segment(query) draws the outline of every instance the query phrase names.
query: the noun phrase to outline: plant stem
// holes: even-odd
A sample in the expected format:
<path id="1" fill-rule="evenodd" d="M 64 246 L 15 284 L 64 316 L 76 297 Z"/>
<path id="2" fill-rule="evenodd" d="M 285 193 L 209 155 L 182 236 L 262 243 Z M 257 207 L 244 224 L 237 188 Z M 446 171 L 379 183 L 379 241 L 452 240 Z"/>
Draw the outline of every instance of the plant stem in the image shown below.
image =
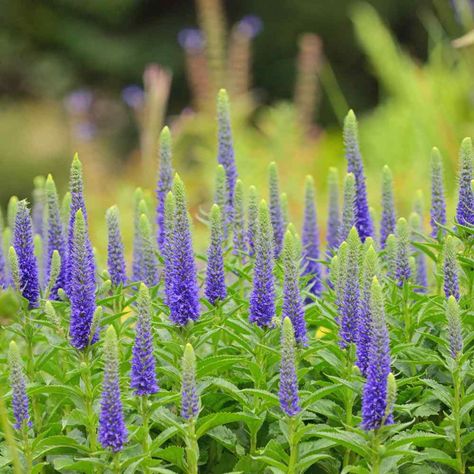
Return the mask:
<path id="1" fill-rule="evenodd" d="M 84 395 L 84 401 L 86 409 L 86 414 L 88 422 L 89 441 L 91 453 L 97 451 L 97 440 L 95 416 L 93 408 L 93 387 L 90 367 L 91 363 L 90 350 L 88 346 L 82 353 L 82 362 L 83 366 L 81 372 L 81 376 L 83 380 L 85 392 Z"/>
<path id="2" fill-rule="evenodd" d="M 26 471 L 24 472 L 28 472 L 28 473 L 32 471 L 33 464 L 31 448 L 28 435 L 28 426 L 26 422 L 24 422 L 23 425 L 22 429 L 23 439 L 23 450 L 25 461 L 26 467 Z"/>
<path id="3" fill-rule="evenodd" d="M 121 474 L 120 457 L 120 451 L 119 451 L 113 454 L 113 473 L 116 474 Z"/>
<path id="4" fill-rule="evenodd" d="M 293 417 L 288 417 L 288 435 L 290 451 L 290 456 L 288 466 L 288 474 L 295 474 L 296 470 L 298 449 L 296 437 L 295 438 L 296 432 L 296 426 L 297 420 Z"/>
<path id="5" fill-rule="evenodd" d="M 140 409 L 142 420 L 142 431 L 143 429 L 142 447 L 143 452 L 148 458 L 150 455 L 149 442 L 149 403 L 148 396 L 144 396 L 140 397 Z M 148 467 L 144 467 L 143 472 L 147 474 L 149 471 Z"/>
<path id="6" fill-rule="evenodd" d="M 461 385 L 460 370 L 458 361 L 455 361 L 456 366 L 452 374 L 453 378 L 454 391 L 453 414 L 453 419 L 455 439 L 455 450 L 457 466 L 457 470 L 460 474 L 464 474 L 465 470 L 462 455 L 461 432 L 461 419 L 460 412 L 461 390 Z"/>
<path id="7" fill-rule="evenodd" d="M 380 444 L 380 434 L 378 429 L 374 431 L 372 441 L 372 454 L 373 456 L 371 466 L 371 474 L 379 474 L 380 472 L 380 452 L 379 448 Z"/>
<path id="8" fill-rule="evenodd" d="M 345 423 L 348 427 L 352 426 L 352 420 L 353 414 L 352 414 L 354 399 L 352 390 L 348 386 L 345 389 L 345 412 L 346 414 Z M 354 344 L 350 344 L 346 351 L 347 355 L 346 376 L 346 380 L 350 383 L 352 379 L 352 375 L 355 358 L 355 348 Z M 349 448 L 345 452 L 343 463 L 344 468 L 350 464 L 350 460 L 351 452 Z"/>
<path id="9" fill-rule="evenodd" d="M 194 419 L 189 419 L 187 427 L 186 446 L 187 468 L 187 474 L 198 474 L 199 448 L 195 432 L 195 423 Z"/>

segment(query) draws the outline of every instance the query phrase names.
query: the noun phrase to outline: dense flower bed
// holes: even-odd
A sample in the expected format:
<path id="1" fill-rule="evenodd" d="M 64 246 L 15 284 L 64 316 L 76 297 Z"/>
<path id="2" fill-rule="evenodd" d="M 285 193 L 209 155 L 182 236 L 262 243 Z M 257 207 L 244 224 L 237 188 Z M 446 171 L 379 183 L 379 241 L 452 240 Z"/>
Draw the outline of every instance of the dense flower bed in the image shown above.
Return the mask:
<path id="1" fill-rule="evenodd" d="M 173 170 L 171 136 L 166 127 L 161 134 L 156 211 L 150 210 L 140 190 L 136 191 L 132 272 L 126 270 L 118 207 L 112 206 L 106 213 L 108 236 L 107 270 L 98 269 L 89 233 L 81 163 L 76 155 L 72 163 L 69 192 L 61 204 L 51 175 L 36 194 L 31 213 L 27 201 L 10 200 L 4 237 L 9 251 L 0 253 L 0 285 L 20 301 L 17 319 L 2 330 L 1 344 L 8 356 L 1 357 L 3 396 L 0 409 L 3 436 L 1 472 L 79 472 L 298 473 L 465 472 L 474 465 L 474 379 L 473 354 L 474 244 L 473 152 L 470 138 L 460 145 L 457 215 L 447 216 L 441 156 L 435 148 L 432 152 L 430 230 L 421 201 L 416 199 L 409 218 L 397 217 L 390 168 L 383 168 L 382 217 L 377 224 L 370 212 L 355 115 L 350 111 L 345 120 L 344 139 L 348 168 L 340 207 L 337 170 L 330 170 L 328 228 L 323 252 L 320 245 L 313 178 L 308 176 L 304 185 L 304 220 L 300 237 L 280 192 L 277 166 L 270 163 L 268 190 L 245 189 L 236 169 L 227 96 L 224 90 L 218 96 L 218 163 L 214 204 L 205 218 L 211 229 L 207 255 L 195 255 L 184 183 Z"/>

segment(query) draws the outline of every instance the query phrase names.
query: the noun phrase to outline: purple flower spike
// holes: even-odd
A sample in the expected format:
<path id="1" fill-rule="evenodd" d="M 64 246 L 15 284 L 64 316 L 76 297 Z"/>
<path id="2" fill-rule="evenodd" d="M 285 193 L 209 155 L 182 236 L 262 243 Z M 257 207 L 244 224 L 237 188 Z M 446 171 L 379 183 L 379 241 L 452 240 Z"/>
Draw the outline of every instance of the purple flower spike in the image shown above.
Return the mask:
<path id="1" fill-rule="evenodd" d="M 255 248 L 255 262 L 253 280 L 253 285 L 250 300 L 249 321 L 256 324 L 261 327 L 269 327 L 273 326 L 273 319 L 275 315 L 275 280 L 273 272 L 274 268 L 274 257 L 273 232 L 270 215 L 266 202 L 262 200 L 259 207 L 258 225 L 257 238 Z"/>
<path id="2" fill-rule="evenodd" d="M 442 236 L 446 232 L 438 225 L 446 225 L 446 207 L 444 185 L 442 159 L 439 151 L 436 147 L 432 149 L 431 164 L 431 216 L 430 220 L 432 229 L 431 234 L 432 237 Z"/>
<path id="3" fill-rule="evenodd" d="M 30 308 L 34 308 L 38 307 L 40 294 L 37 262 L 34 253 L 34 249 L 32 227 L 32 222 L 26 200 L 18 201 L 13 238 L 13 246 L 16 252 L 18 260 L 20 282 L 20 286 L 23 297 L 28 300 Z"/>
<path id="4" fill-rule="evenodd" d="M 98 338 L 97 333 L 91 334 L 91 327 L 96 306 L 95 295 L 95 264 L 85 219 L 82 211 L 80 208 L 76 213 L 74 220 L 74 226 L 73 243 L 69 257 L 69 262 L 71 270 L 71 276 L 69 296 L 71 301 L 70 334 L 71 342 L 72 346 L 80 350 L 85 349 L 88 345 L 96 342 Z"/>
<path id="5" fill-rule="evenodd" d="M 164 223 L 165 227 L 165 232 L 163 248 L 164 272 L 165 294 L 165 300 L 167 305 L 170 306 L 170 301 L 172 301 L 173 295 L 172 287 L 173 279 L 172 274 L 174 271 L 173 259 L 174 253 L 174 227 L 175 205 L 175 200 L 172 192 L 170 191 L 167 195 L 165 201 L 165 219 Z"/>
<path id="6" fill-rule="evenodd" d="M 327 245 L 327 256 L 331 257 L 337 249 L 340 243 L 339 236 L 340 219 L 339 202 L 338 173 L 336 168 L 330 168 L 328 178 L 328 184 L 329 206 L 328 212 L 327 235 L 326 239 Z"/>
<path id="7" fill-rule="evenodd" d="M 190 321 L 196 321 L 199 317 L 200 313 L 199 292 L 197 280 L 197 274 L 192 243 L 192 239 L 188 214 L 184 185 L 180 177 L 176 174 L 174 179 L 173 188 L 173 193 L 175 200 L 175 209 L 173 239 L 173 257 L 171 258 L 172 266 L 171 276 L 172 280 L 168 303 L 170 307 L 170 318 L 173 323 L 179 325 L 185 325 Z"/>
<path id="8" fill-rule="evenodd" d="M 453 359 L 456 359 L 463 349 L 462 323 L 460 315 L 460 310 L 459 305 L 455 297 L 452 294 L 448 299 L 446 307 L 446 313 L 448 324 L 448 333 L 449 339 L 450 353 Z"/>
<path id="9" fill-rule="evenodd" d="M 465 138 L 462 142 L 460 152 L 460 168 L 458 180 L 459 185 L 458 200 L 456 211 L 456 222 L 465 226 L 474 226 L 474 194 L 471 186 L 471 182 L 473 178 L 473 157 L 474 155 L 471 138 Z"/>
<path id="10" fill-rule="evenodd" d="M 32 218 L 33 228 L 34 234 L 39 234 L 43 239 L 44 235 L 45 225 L 44 221 L 45 211 L 45 180 L 43 176 L 37 176 L 34 180 L 34 189 L 32 195 L 33 200 L 32 213 Z"/>
<path id="11" fill-rule="evenodd" d="M 234 200 L 233 229 L 233 254 L 238 256 L 242 263 L 247 252 L 247 242 L 245 230 L 245 226 L 243 186 L 241 180 L 237 180 L 235 189 Z"/>
<path id="12" fill-rule="evenodd" d="M 280 382 L 279 387 L 279 392 L 280 408 L 287 416 L 292 417 L 298 414 L 301 410 L 299 405 L 298 384 L 295 362 L 295 340 L 292 323 L 288 317 L 285 317 L 282 327 L 281 342 Z"/>
<path id="13" fill-rule="evenodd" d="M 109 326 L 106 332 L 104 348 L 104 373 L 102 389 L 101 408 L 99 422 L 98 439 L 104 449 L 109 449 L 115 453 L 121 451 L 124 445 L 127 441 L 127 432 L 124 420 L 121 398 L 119 380 L 119 361 L 117 335 L 113 326 Z"/>
<path id="14" fill-rule="evenodd" d="M 314 180 L 311 176 L 307 176 L 305 182 L 305 195 L 304 220 L 302 232 L 302 263 L 304 276 L 310 276 L 308 283 L 310 293 L 316 296 L 320 296 L 322 291 L 322 285 L 321 264 L 317 261 L 320 257 L 319 244 L 319 229 L 317 223 L 317 216 L 315 202 Z M 309 297 L 308 302 L 313 301 Z"/>
<path id="15" fill-rule="evenodd" d="M 234 151 L 230 118 L 230 112 L 228 95 L 225 89 L 221 89 L 218 94 L 217 103 L 218 135 L 218 153 L 217 160 L 219 164 L 223 165 L 226 172 L 227 184 L 227 204 L 224 217 L 227 223 L 231 223 L 233 216 L 234 195 L 236 182 L 238 175 L 235 162 Z"/>
<path id="16" fill-rule="evenodd" d="M 199 398 L 197 393 L 196 380 L 196 359 L 192 345 L 188 343 L 185 348 L 182 364 L 182 379 L 181 402 L 181 416 L 186 420 L 196 419 L 199 413 Z"/>
<path id="17" fill-rule="evenodd" d="M 54 300 L 58 298 L 58 289 L 66 286 L 67 259 L 66 244 L 64 236 L 64 232 L 59 205 L 59 201 L 54 181 L 51 175 L 48 175 L 45 186 L 47 211 L 47 222 L 46 255 L 46 264 L 45 281 L 48 282 L 50 278 L 51 268 L 51 261 L 54 250 L 57 250 L 61 258 L 61 263 L 59 275 L 50 293 L 50 299 Z"/>
<path id="18" fill-rule="evenodd" d="M 138 225 L 142 247 L 142 280 L 147 286 L 151 287 L 157 285 L 159 280 L 158 263 L 156 252 L 156 242 L 153 236 L 150 223 L 146 214 L 142 213 L 140 217 Z"/>
<path id="19" fill-rule="evenodd" d="M 141 283 L 139 289 L 136 306 L 137 322 L 135 328 L 136 335 L 132 353 L 131 382 L 130 387 L 135 390 L 135 395 L 144 396 L 153 394 L 158 391 L 158 387 L 155 370 L 155 358 L 153 352 L 153 339 L 151 323 L 151 301 L 149 291 L 146 285 Z"/>
<path id="20" fill-rule="evenodd" d="M 361 293 L 359 313 L 358 338 L 357 339 L 357 360 L 356 364 L 359 368 L 362 375 L 367 378 L 367 372 L 371 339 L 372 325 L 372 317 L 370 311 L 370 298 L 372 281 L 374 277 L 379 275 L 379 266 L 378 257 L 371 238 L 367 238 L 364 247 L 366 248 L 363 262 L 361 288 Z M 365 246 L 370 241 L 368 247 Z"/>
<path id="21" fill-rule="evenodd" d="M 158 247 L 161 252 L 163 251 L 164 238 L 165 234 L 164 218 L 165 208 L 165 200 L 168 193 L 172 189 L 173 177 L 172 157 L 171 146 L 171 135 L 168 127 L 164 127 L 160 136 L 160 152 L 159 175 L 156 193 L 157 197 L 157 206 L 156 215 L 158 238 Z"/>
<path id="22" fill-rule="evenodd" d="M 201 51 L 204 46 L 204 39 L 203 35 L 199 29 L 189 28 L 185 28 L 178 33 L 178 41 L 181 47 L 186 50 L 190 52 Z"/>
<path id="23" fill-rule="evenodd" d="M 367 379 L 363 389 L 362 406 L 362 428 L 367 431 L 379 429 L 381 426 L 393 423 L 392 411 L 393 403 L 390 399 L 388 383 L 391 363 L 389 343 L 389 335 L 385 320 L 385 314 L 384 301 L 382 289 L 376 277 L 374 277 L 371 289 L 370 310 L 372 317 L 372 331 L 367 372 Z"/>
<path id="24" fill-rule="evenodd" d="M 31 424 L 29 412 L 29 402 L 26 390 L 26 382 L 23 370 L 22 364 L 17 345 L 14 341 L 10 342 L 8 357 L 9 369 L 10 374 L 9 377 L 10 386 L 12 390 L 12 401 L 13 413 L 15 418 L 15 422 L 14 426 L 16 430 L 22 430 L 24 427 L 33 425 Z"/>
<path id="25" fill-rule="evenodd" d="M 444 260 L 443 264 L 444 284 L 444 290 L 446 298 L 453 295 L 457 302 L 460 298 L 459 283 L 459 266 L 457 260 L 457 239 L 450 235 L 446 237 L 444 248 Z"/>
<path id="26" fill-rule="evenodd" d="M 355 184 L 355 178 L 353 174 L 349 172 L 346 176 L 344 183 L 344 198 L 342 214 L 342 219 L 341 223 L 339 227 L 339 244 L 346 240 L 348 236 L 350 231 L 355 224 L 355 191 L 356 193 Z"/>
<path id="27" fill-rule="evenodd" d="M 401 218 L 397 221 L 396 230 L 396 262 L 395 276 L 398 286 L 401 287 L 410 279 L 411 271 L 409 259 L 410 255 L 409 248 L 409 241 L 410 237 L 408 224 L 405 218 Z"/>
<path id="28" fill-rule="evenodd" d="M 238 22 L 237 27 L 238 31 L 245 36 L 249 38 L 253 38 L 258 35 L 261 31 L 263 26 L 262 20 L 258 16 L 254 15 L 246 15 Z"/>
<path id="29" fill-rule="evenodd" d="M 295 235 L 293 226 L 290 224 L 284 238 L 284 245 L 282 254 L 284 274 L 283 301 L 282 310 L 282 319 L 289 318 L 293 325 L 296 342 L 304 346 L 307 345 L 307 332 L 303 304 L 299 284 L 300 243 Z"/>
<path id="30" fill-rule="evenodd" d="M 337 285 L 341 285 L 342 297 L 340 304 L 340 329 L 339 333 L 340 339 L 340 346 L 345 349 L 349 344 L 357 342 L 358 337 L 360 298 L 359 278 L 357 276 L 359 273 L 359 263 L 361 244 L 357 231 L 354 226 L 349 233 L 347 241 L 347 256 L 344 263 L 341 258 L 342 267 L 340 272 Z"/>
<path id="31" fill-rule="evenodd" d="M 249 256 L 255 256 L 255 246 L 257 233 L 258 221 L 258 204 L 257 191 L 255 186 L 250 186 L 249 191 L 247 216 L 248 218 L 247 239 L 249 248 Z"/>
<path id="32" fill-rule="evenodd" d="M 210 244 L 208 250 L 208 259 L 206 272 L 205 293 L 206 297 L 213 306 L 218 302 L 224 300 L 227 294 L 227 290 L 225 282 L 225 278 L 223 254 L 223 250 L 222 219 L 220 209 L 215 203 L 211 209 L 210 218 L 210 225 L 211 233 Z"/>
<path id="33" fill-rule="evenodd" d="M 9 284 L 9 280 L 6 262 L 4 251 L 3 240 L 3 215 L 0 209 L 0 289 L 6 288 Z"/>
<path id="34" fill-rule="evenodd" d="M 71 282 L 72 266 L 70 259 L 70 255 L 72 254 L 72 248 L 74 244 L 74 230 L 75 218 L 78 210 L 81 210 L 84 220 L 87 226 L 87 213 L 84 199 L 83 178 L 82 164 L 79 159 L 77 154 L 75 154 L 72 163 L 70 173 L 70 184 L 69 182 L 71 197 L 69 220 L 67 238 L 67 256 L 66 279 L 66 291 L 69 296 Z M 92 254 L 92 247 L 90 251 Z M 90 270 L 92 271 L 92 266 Z"/>
<path id="35" fill-rule="evenodd" d="M 122 91 L 122 99 L 130 108 L 135 109 L 139 109 L 143 106 L 144 102 L 144 93 L 143 89 L 139 86 L 135 84 L 132 84 L 125 87 Z"/>
<path id="36" fill-rule="evenodd" d="M 426 260 L 425 256 L 423 252 L 413 245 L 412 248 L 415 260 L 415 283 L 420 287 L 415 290 L 418 292 L 425 292 L 428 285 L 427 271 L 426 264 Z M 409 222 L 412 232 L 411 241 L 416 242 L 420 240 L 419 234 L 423 232 L 421 220 L 419 214 L 415 212 L 411 213 L 409 218 Z"/>
<path id="37" fill-rule="evenodd" d="M 382 249 L 385 248 L 386 241 L 389 234 L 393 234 L 395 232 L 396 220 L 393 191 L 393 180 L 391 171 L 388 166 L 384 166 L 383 170 L 382 189 L 382 216 L 380 226 L 380 244 Z"/>
<path id="38" fill-rule="evenodd" d="M 355 210 L 355 219 L 356 225 L 361 241 L 364 242 L 367 237 L 374 235 L 374 230 L 367 199 L 366 187 L 364 171 L 361 154 L 359 146 L 357 119 L 354 113 L 351 109 L 344 120 L 344 140 L 346 157 L 348 164 L 348 172 L 354 174 L 356 185 Z"/>
<path id="39" fill-rule="evenodd" d="M 269 197 L 271 221 L 273 230 L 274 250 L 275 258 L 279 257 L 282 249 L 284 233 L 284 227 L 279 188 L 278 170 L 275 161 L 269 164 Z"/>
<path id="40" fill-rule="evenodd" d="M 111 206 L 106 213 L 106 219 L 108 235 L 108 241 L 107 264 L 112 284 L 116 287 L 126 284 L 127 280 L 123 243 L 120 229 L 119 214 L 118 206 Z"/>
<path id="41" fill-rule="evenodd" d="M 134 205 L 133 248 L 132 271 L 132 281 L 143 281 L 143 245 L 142 236 L 139 227 L 140 218 L 142 214 L 147 214 L 146 204 L 143 198 L 143 192 L 141 188 L 137 188 L 134 193 L 133 199 Z"/>

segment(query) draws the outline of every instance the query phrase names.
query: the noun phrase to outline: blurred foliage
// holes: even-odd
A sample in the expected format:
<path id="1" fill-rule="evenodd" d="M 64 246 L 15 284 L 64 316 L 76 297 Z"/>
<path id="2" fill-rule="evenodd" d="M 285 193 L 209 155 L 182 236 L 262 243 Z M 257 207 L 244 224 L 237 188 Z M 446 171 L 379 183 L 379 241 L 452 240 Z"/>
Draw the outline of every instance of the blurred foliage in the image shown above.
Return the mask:
<path id="1" fill-rule="evenodd" d="M 256 87 L 252 95 L 231 100 L 237 164 L 246 186 L 254 183 L 265 196 L 267 163 L 272 160 L 278 162 L 283 190 L 288 193 L 292 219 L 299 223 L 303 179 L 310 172 L 315 178 L 321 227 L 324 233 L 327 170 L 331 166 L 343 167 L 344 159 L 340 123 L 349 106 L 355 109 L 360 121 L 361 144 L 368 175 L 369 196 L 378 213 L 382 166 L 387 163 L 394 172 L 397 205 L 402 213 L 408 216 L 416 190 L 421 187 L 429 204 L 429 156 L 432 145 L 439 147 L 443 154 L 451 207 L 455 188 L 456 156 L 461 138 L 473 134 L 472 49 L 454 50 L 450 41 L 468 30 L 470 22 L 457 20 L 448 2 L 418 2 L 379 0 L 363 4 L 342 0 L 336 2 L 285 0 L 275 3 L 264 0 L 225 2 L 229 25 L 251 12 L 263 18 L 264 30 L 254 41 L 253 80 Z M 140 171 L 140 132 L 134 112 L 120 100 L 121 89 L 129 83 L 140 83 L 144 67 L 154 61 L 172 70 L 173 78 L 168 115 L 174 138 L 175 166 L 188 185 L 193 215 L 209 209 L 216 162 L 216 128 L 214 112 L 180 112 L 190 100 L 185 78 L 184 55 L 175 37 L 183 27 L 197 25 L 193 2 L 111 0 L 99 2 L 78 2 L 71 0 L 20 1 L 0 0 L 2 10 L 0 40 L 0 93 L 4 100 L 0 123 L 1 203 L 5 203 L 11 194 L 28 195 L 33 175 L 53 172 L 60 187 L 64 191 L 72 152 L 78 151 L 85 165 L 88 199 L 95 236 L 103 235 L 103 214 L 116 195 L 125 222 L 131 222 L 131 193 L 137 184 L 153 188 L 155 170 Z M 320 73 L 321 99 L 314 118 L 318 125 L 309 136 L 299 128 L 295 106 L 289 99 L 293 91 L 298 37 L 309 30 L 322 37 L 326 60 Z M 86 87 L 94 93 L 87 111 L 75 116 L 65 95 L 75 89 Z M 124 229 L 128 241 L 131 237 L 129 229 Z M 79 127 L 93 123 L 91 130 Z M 97 238 L 96 245 L 105 245 Z"/>

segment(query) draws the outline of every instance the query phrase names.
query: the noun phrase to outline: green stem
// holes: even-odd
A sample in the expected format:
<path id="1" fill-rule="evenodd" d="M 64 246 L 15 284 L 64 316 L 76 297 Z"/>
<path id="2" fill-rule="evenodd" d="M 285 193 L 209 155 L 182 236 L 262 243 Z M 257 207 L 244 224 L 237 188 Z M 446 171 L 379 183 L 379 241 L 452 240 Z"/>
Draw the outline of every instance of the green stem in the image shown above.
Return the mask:
<path id="1" fill-rule="evenodd" d="M 374 431 L 372 441 L 372 455 L 371 470 L 371 474 L 380 474 L 380 465 L 381 461 L 380 456 L 380 433 L 378 429 Z"/>
<path id="2" fill-rule="evenodd" d="M 32 453 L 28 435 L 28 427 L 26 422 L 24 422 L 23 425 L 22 429 L 23 439 L 23 450 L 25 461 L 26 472 L 28 472 L 28 473 L 32 471 L 33 464 Z"/>
<path id="3" fill-rule="evenodd" d="M 187 474 L 198 474 L 199 447 L 198 444 L 195 431 L 195 419 L 189 419 L 187 427 L 186 446 L 187 468 Z"/>
<path id="4" fill-rule="evenodd" d="M 253 455 L 256 453 L 257 445 L 257 439 L 258 429 L 252 429 L 250 432 L 250 454 Z"/>
<path id="5" fill-rule="evenodd" d="M 142 429 L 143 433 L 142 442 L 142 449 L 144 454 L 148 457 L 150 456 L 149 439 L 149 401 L 147 396 L 142 396 L 144 397 L 140 397 L 140 411 L 142 419 Z M 148 467 L 144 467 L 143 472 L 147 474 L 149 471 Z"/>
<path id="6" fill-rule="evenodd" d="M 353 420 L 353 408 L 354 398 L 352 390 L 348 386 L 345 389 L 345 423 L 347 427 L 351 427 Z M 345 378 L 350 383 L 352 379 L 353 367 L 355 359 L 355 348 L 354 344 L 350 344 L 350 345 L 347 349 L 346 369 L 346 373 Z M 351 450 L 348 448 L 345 453 L 343 463 L 344 468 L 350 464 Z"/>
<path id="7" fill-rule="evenodd" d="M 86 348 L 82 353 L 82 366 L 81 375 L 84 385 L 84 401 L 86 409 L 86 414 L 88 422 L 89 443 L 91 452 L 95 452 L 97 449 L 96 417 L 93 408 L 93 387 L 91 373 L 91 365 L 92 361 L 90 355 L 90 349 Z"/>
<path id="8" fill-rule="evenodd" d="M 287 474 L 296 474 L 298 447 L 296 437 L 296 426 L 297 420 L 293 417 L 288 417 L 288 435 L 290 451 L 290 456 L 288 465 L 288 469 Z"/>
<path id="9" fill-rule="evenodd" d="M 461 381 L 459 371 L 459 366 L 456 360 L 456 367 L 453 373 L 454 396 L 453 409 L 453 419 L 455 439 L 455 450 L 457 466 L 457 471 L 461 474 L 465 474 L 465 469 L 462 455 L 461 432 L 461 418 L 460 413 L 461 391 Z"/>
<path id="10" fill-rule="evenodd" d="M 115 453 L 114 452 L 113 457 L 112 465 L 113 473 L 116 474 L 121 474 L 120 457 L 120 451 L 119 451 Z"/>

